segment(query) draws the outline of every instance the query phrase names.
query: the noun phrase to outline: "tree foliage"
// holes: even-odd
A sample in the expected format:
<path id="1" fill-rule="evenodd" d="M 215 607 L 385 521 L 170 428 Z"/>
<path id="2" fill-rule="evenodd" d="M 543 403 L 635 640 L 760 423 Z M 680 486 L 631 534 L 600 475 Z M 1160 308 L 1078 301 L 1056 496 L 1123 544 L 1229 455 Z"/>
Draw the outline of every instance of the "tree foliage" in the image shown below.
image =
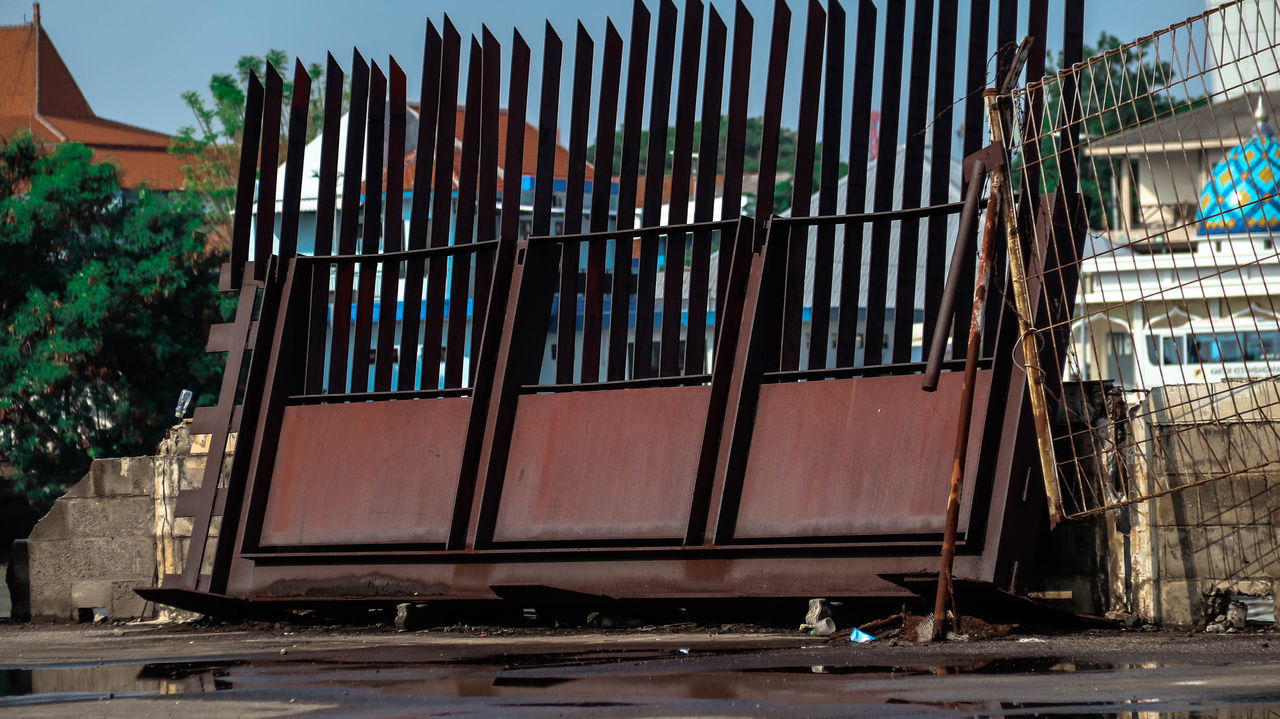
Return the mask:
<path id="1" fill-rule="evenodd" d="M 205 251 L 202 208 L 196 198 L 148 191 L 122 192 L 114 165 L 93 163 L 90 149 L 70 142 L 46 149 L 24 134 L 0 142 L 0 458 L 16 467 L 18 488 L 36 502 L 49 501 L 64 483 L 80 477 L 93 457 L 150 454 L 172 421 L 176 398 L 183 387 L 207 396 L 221 370 L 214 357 L 203 351 L 209 326 L 220 318 L 222 301 L 215 287 L 220 256 Z"/>
<path id="2" fill-rule="evenodd" d="M 251 71 L 262 78 L 269 62 L 283 75 L 283 98 L 280 146 L 287 142 L 287 107 L 292 94 L 291 68 L 288 55 L 283 50 L 271 49 L 263 56 L 243 56 L 238 59 L 234 74 L 215 73 L 208 83 L 208 98 L 194 90 L 183 93 L 182 100 L 192 112 L 195 125 L 181 127 L 171 143 L 170 152 L 183 158 L 187 162 L 182 167 L 185 189 L 203 197 L 208 206 L 208 228 L 214 243 L 222 250 L 228 247 L 235 189 L 242 142 L 247 89 Z M 322 124 L 324 65 L 312 62 L 305 68 L 312 79 L 308 111 L 307 142 L 319 134 Z"/>

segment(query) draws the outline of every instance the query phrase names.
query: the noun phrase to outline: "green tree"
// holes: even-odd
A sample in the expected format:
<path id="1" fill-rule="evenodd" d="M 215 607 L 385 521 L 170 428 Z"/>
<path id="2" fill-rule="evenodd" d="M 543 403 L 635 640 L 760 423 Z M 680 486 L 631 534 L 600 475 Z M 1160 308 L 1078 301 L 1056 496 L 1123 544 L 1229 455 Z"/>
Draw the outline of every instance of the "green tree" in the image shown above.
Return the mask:
<path id="1" fill-rule="evenodd" d="M 280 142 L 282 149 L 287 141 L 287 108 L 292 94 L 291 69 L 288 55 L 283 50 L 271 49 L 263 56 L 241 56 L 237 62 L 234 75 L 222 73 L 212 75 L 208 87 L 208 98 L 195 91 L 183 92 L 182 99 L 194 115 L 195 125 L 181 127 L 171 143 L 170 152 L 183 158 L 187 162 L 182 167 L 185 189 L 202 197 L 208 206 L 208 227 L 212 244 L 222 250 L 229 247 L 231 221 L 243 130 L 247 89 L 251 71 L 263 78 L 268 61 L 278 69 L 284 80 Z M 306 69 L 312 80 L 308 110 L 307 141 L 315 138 L 321 130 L 324 90 L 324 65 L 312 62 Z"/>
<path id="2" fill-rule="evenodd" d="M 220 319 L 224 301 L 216 290 L 217 268 L 223 257 L 205 250 L 201 204 L 193 197 L 142 190 L 122 192 L 114 165 L 92 163 L 92 152 L 81 144 L 65 143 L 48 150 L 23 133 L 0 143 L 0 457 L 17 467 L 17 487 L 35 502 L 50 502 L 66 482 L 80 478 L 92 458 L 149 454 L 174 420 L 174 408 L 180 389 L 189 388 L 208 402 L 221 368 L 204 349 L 209 324 Z"/>

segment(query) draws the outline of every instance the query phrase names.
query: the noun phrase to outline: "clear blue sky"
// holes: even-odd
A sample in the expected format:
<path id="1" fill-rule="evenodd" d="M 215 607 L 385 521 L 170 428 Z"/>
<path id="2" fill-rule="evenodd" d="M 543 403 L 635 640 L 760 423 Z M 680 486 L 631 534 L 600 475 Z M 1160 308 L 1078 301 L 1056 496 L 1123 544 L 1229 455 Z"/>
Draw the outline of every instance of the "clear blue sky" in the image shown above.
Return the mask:
<path id="1" fill-rule="evenodd" d="M 332 50 L 344 67 L 349 66 L 352 45 L 382 64 L 391 53 L 407 72 L 410 99 L 418 97 L 423 34 L 428 16 L 438 24 L 446 10 L 464 38 L 463 65 L 467 37 L 487 23 L 507 51 L 513 27 L 518 28 L 532 49 L 531 77 L 539 73 L 544 19 L 549 19 L 565 42 L 562 127 L 567 132 L 567 94 L 576 20 L 580 18 L 595 40 L 598 68 L 606 18 L 611 17 L 625 39 L 630 24 L 631 3 L 611 0 L 468 0 L 457 2 L 386 0 L 306 0 L 225 0 L 209 3 L 168 0 L 45 0 L 41 3 L 42 21 L 97 115 L 170 133 L 191 120 L 179 96 L 184 90 L 205 88 L 211 73 L 231 71 L 238 56 L 280 48 L 309 62 L 322 60 Z M 1125 40 L 1136 38 L 1203 11 L 1204 0 L 1086 0 L 1086 40 L 1091 43 L 1103 29 Z M 750 112 L 758 115 L 763 109 L 763 83 L 772 0 L 747 0 L 756 21 L 756 49 Z M 798 99 L 799 54 L 802 50 L 806 0 L 791 0 L 793 18 L 788 92 L 784 105 L 784 124 L 794 126 Z M 0 15 L 0 24 L 18 23 L 30 18 L 31 4 L 15 0 Z M 713 3 L 732 27 L 733 3 L 727 0 Z M 1053 25 L 1048 36 L 1050 49 L 1061 46 L 1061 25 Z M 1060 0 L 1053 0 L 1050 17 L 1061 16 Z M 536 117 L 537 95 L 530 97 L 530 117 Z M 657 16 L 657 0 L 648 0 L 649 9 Z M 856 7 L 856 0 L 845 0 L 846 8 Z M 1022 6 L 1021 24 L 1026 22 L 1025 1 Z"/>

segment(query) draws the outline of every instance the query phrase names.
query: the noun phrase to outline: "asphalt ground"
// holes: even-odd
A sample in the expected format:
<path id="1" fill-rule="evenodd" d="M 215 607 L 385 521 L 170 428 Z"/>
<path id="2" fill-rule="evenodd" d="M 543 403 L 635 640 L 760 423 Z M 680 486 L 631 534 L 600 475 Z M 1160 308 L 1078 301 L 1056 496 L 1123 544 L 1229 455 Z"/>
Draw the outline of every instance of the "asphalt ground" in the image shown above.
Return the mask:
<path id="1" fill-rule="evenodd" d="M 1280 716 L 1280 635 L 1268 631 L 1228 635 L 1189 632 L 1096 630 L 1055 635 L 1014 634 L 1000 639 L 920 645 L 897 641 L 852 644 L 845 633 L 827 640 L 785 631 L 679 627 L 604 631 L 462 627 L 405 633 L 384 627 L 296 627 L 268 624 L 205 628 L 169 625 L 36 625 L 0 625 L 0 717 L 228 717 L 605 716 L 628 717 L 689 716 L 1179 716 L 1249 717 Z"/>

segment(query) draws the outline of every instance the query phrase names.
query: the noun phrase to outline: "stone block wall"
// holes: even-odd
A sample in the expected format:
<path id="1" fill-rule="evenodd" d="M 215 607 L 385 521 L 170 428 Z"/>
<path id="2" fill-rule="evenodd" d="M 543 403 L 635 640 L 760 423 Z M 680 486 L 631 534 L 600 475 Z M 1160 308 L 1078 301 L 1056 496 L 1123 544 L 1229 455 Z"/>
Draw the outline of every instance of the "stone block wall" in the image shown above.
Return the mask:
<path id="1" fill-rule="evenodd" d="M 31 614 L 35 620 L 77 620 L 83 610 L 104 609 L 110 618 L 173 617 L 183 616 L 166 608 L 147 604 L 132 590 L 138 586 L 154 586 L 163 574 L 182 573 L 192 530 L 191 518 L 176 518 L 173 513 L 179 491 L 197 488 L 202 481 L 208 449 L 208 435 L 192 436 L 188 420 L 170 429 L 154 457 L 119 458 L 94 461 L 88 474 L 55 503 L 53 509 L 35 526 L 28 540 Z M 226 480 L 230 465 L 230 452 L 223 464 L 222 483 Z"/>
<path id="2" fill-rule="evenodd" d="M 1255 384 L 1164 387 L 1152 391 L 1143 410 L 1154 420 L 1132 428 L 1139 450 L 1129 461 L 1136 489 L 1143 494 L 1167 493 L 1129 508 L 1129 531 L 1113 531 L 1112 552 L 1122 559 L 1127 555 L 1127 575 L 1113 581 L 1113 605 L 1128 604 L 1127 608 L 1145 621 L 1170 625 L 1200 625 L 1217 613 L 1221 597 L 1276 600 L 1275 583 L 1280 577 L 1280 444 L 1280 416 L 1275 400 L 1280 382 Z M 1113 573 L 1126 573 L 1126 567 L 1113 562 Z"/>
<path id="3" fill-rule="evenodd" d="M 54 504 L 53 508 L 32 530 L 28 543 L 31 611 L 33 619 L 76 619 L 81 610 L 105 609 L 111 617 L 141 617 L 145 603 L 132 588 L 152 584 L 155 572 L 154 514 L 152 496 L 155 478 L 154 460 L 148 457 L 95 460 L 86 476 Z"/>

